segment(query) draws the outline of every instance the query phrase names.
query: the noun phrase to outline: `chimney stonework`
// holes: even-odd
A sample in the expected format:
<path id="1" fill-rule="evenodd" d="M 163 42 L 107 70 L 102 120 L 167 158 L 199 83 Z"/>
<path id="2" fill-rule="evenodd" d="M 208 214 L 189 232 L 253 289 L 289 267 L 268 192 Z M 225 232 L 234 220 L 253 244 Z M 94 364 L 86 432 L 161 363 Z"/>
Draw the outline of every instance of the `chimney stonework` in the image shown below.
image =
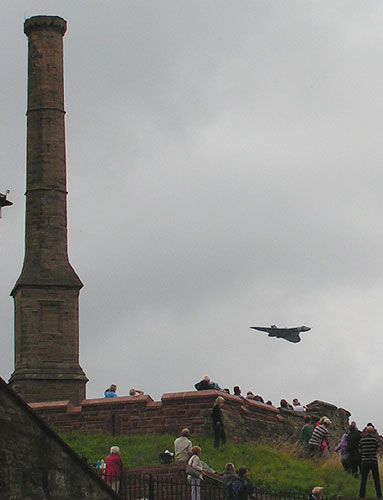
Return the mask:
<path id="1" fill-rule="evenodd" d="M 69 400 L 74 404 L 79 404 L 85 397 L 85 386 L 87 379 L 79 364 L 79 291 L 83 285 L 69 262 L 67 247 L 67 203 L 63 52 L 63 37 L 66 31 L 66 20 L 55 16 L 35 16 L 25 21 L 24 31 L 28 39 L 28 98 L 27 121 L 27 170 L 25 244 L 24 264 L 20 276 L 11 293 L 14 299 L 15 311 L 15 368 L 9 383 L 27 402 Z"/>

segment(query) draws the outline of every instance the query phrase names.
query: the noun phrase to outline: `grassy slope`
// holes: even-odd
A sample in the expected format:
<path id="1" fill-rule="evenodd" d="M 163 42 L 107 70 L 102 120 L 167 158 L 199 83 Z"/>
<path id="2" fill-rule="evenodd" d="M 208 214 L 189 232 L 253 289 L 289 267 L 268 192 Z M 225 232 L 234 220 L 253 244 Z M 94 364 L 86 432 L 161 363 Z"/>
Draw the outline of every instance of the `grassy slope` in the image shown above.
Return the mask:
<path id="1" fill-rule="evenodd" d="M 218 450 L 214 450 L 211 438 L 205 436 L 193 437 L 193 444 L 201 446 L 202 450 L 202 459 L 218 472 L 222 472 L 226 462 L 233 462 L 237 468 L 243 465 L 249 466 L 251 479 L 257 488 L 265 488 L 278 491 L 302 493 L 306 494 L 315 486 L 323 486 L 325 490 L 325 496 L 336 496 L 340 495 L 346 498 L 358 498 L 359 480 L 344 472 L 340 464 L 340 458 L 336 454 L 329 459 L 318 462 L 299 458 L 299 449 L 293 447 L 289 449 L 284 445 L 277 448 L 253 443 L 229 443 Z M 106 458 L 112 445 L 120 446 L 122 459 L 125 466 L 134 466 L 158 464 L 158 454 L 166 449 L 173 450 L 174 436 L 166 434 L 156 435 L 138 435 L 113 437 L 109 435 L 86 435 L 77 433 L 61 436 L 79 455 L 87 457 L 90 463 L 95 463 L 97 459 Z M 375 496 L 372 479 L 370 474 L 367 490 L 367 498 Z"/>

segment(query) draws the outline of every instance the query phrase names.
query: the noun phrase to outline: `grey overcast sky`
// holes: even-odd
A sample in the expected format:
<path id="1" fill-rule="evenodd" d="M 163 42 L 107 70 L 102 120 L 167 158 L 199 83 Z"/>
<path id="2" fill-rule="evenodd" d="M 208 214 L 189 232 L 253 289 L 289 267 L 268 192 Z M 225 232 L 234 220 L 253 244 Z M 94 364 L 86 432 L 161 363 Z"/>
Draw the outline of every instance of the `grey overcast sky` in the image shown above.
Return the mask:
<path id="1" fill-rule="evenodd" d="M 379 0 L 149 1 L 1 0 L 1 141 L 2 159 L 0 192 L 9 187 L 13 207 L 5 209 L 0 223 L 1 249 L 0 313 L 2 337 L 0 375 L 7 380 L 13 371 L 13 303 L 9 294 L 20 273 L 24 250 L 26 86 L 27 39 L 23 33 L 23 20 L 34 15 L 60 15 L 69 22 L 64 40 L 70 261 L 85 285 L 80 294 L 80 362 L 89 379 L 87 397 L 101 397 L 108 384 L 117 383 L 119 395 L 126 395 L 131 387 L 140 388 L 157 400 L 166 392 L 190 390 L 206 373 L 223 387 L 238 385 L 278 404 L 280 399 L 297 397 L 305 404 L 318 398 L 348 409 L 361 427 L 370 420 L 383 432 L 382 363 L 383 339 L 383 167 L 382 125 L 383 109 L 383 3 Z M 249 329 L 250 325 L 308 326 L 313 328 L 295 345 Z"/>

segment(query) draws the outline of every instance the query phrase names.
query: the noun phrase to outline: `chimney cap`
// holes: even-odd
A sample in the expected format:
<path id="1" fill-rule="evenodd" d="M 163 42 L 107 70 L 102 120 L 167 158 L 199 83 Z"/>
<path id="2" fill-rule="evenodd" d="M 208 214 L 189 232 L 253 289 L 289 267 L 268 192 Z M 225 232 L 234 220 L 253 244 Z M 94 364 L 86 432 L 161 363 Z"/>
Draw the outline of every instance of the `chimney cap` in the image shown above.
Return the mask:
<path id="1" fill-rule="evenodd" d="M 67 24 L 66 20 L 58 16 L 49 16 L 42 15 L 38 16 L 34 16 L 26 20 L 24 24 L 24 32 L 28 37 L 32 31 L 41 30 L 51 30 L 56 31 L 64 35 L 67 28 Z"/>

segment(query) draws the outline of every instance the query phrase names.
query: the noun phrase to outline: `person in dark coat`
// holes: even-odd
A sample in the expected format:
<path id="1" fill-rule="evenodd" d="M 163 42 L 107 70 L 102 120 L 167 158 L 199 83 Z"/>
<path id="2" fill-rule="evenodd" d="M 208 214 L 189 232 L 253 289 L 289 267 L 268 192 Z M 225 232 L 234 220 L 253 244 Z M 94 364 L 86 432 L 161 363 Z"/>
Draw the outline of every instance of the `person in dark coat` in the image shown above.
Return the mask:
<path id="1" fill-rule="evenodd" d="M 222 410 L 225 400 L 222 396 L 218 396 L 215 401 L 211 415 L 212 419 L 212 423 L 214 434 L 214 448 L 218 449 L 220 442 L 225 445 L 226 441 L 226 437 L 224 428 L 224 424 Z"/>
<path id="2" fill-rule="evenodd" d="M 230 497 L 230 493 L 229 488 L 230 484 L 237 476 L 235 472 L 235 468 L 233 463 L 227 463 L 225 466 L 225 470 L 223 476 L 223 483 L 225 490 L 225 500 L 231 500 Z"/>
<path id="3" fill-rule="evenodd" d="M 248 472 L 249 472 L 247 467 L 240 467 L 237 472 L 236 476 L 228 485 L 229 500 L 248 500 L 253 497 L 254 487 L 250 480 L 248 476 Z"/>
<path id="4" fill-rule="evenodd" d="M 219 386 L 213 382 L 211 380 L 206 374 L 201 381 L 195 384 L 195 389 L 198 391 L 205 390 L 209 390 L 213 389 L 220 390 Z"/>
<path id="5" fill-rule="evenodd" d="M 349 427 L 349 432 L 347 438 L 346 452 L 348 453 L 351 472 L 354 477 L 357 477 L 358 473 L 358 468 L 360 472 L 361 466 L 361 455 L 359 449 L 359 442 L 361 438 L 361 432 L 358 430 L 355 422 L 352 422 Z"/>

